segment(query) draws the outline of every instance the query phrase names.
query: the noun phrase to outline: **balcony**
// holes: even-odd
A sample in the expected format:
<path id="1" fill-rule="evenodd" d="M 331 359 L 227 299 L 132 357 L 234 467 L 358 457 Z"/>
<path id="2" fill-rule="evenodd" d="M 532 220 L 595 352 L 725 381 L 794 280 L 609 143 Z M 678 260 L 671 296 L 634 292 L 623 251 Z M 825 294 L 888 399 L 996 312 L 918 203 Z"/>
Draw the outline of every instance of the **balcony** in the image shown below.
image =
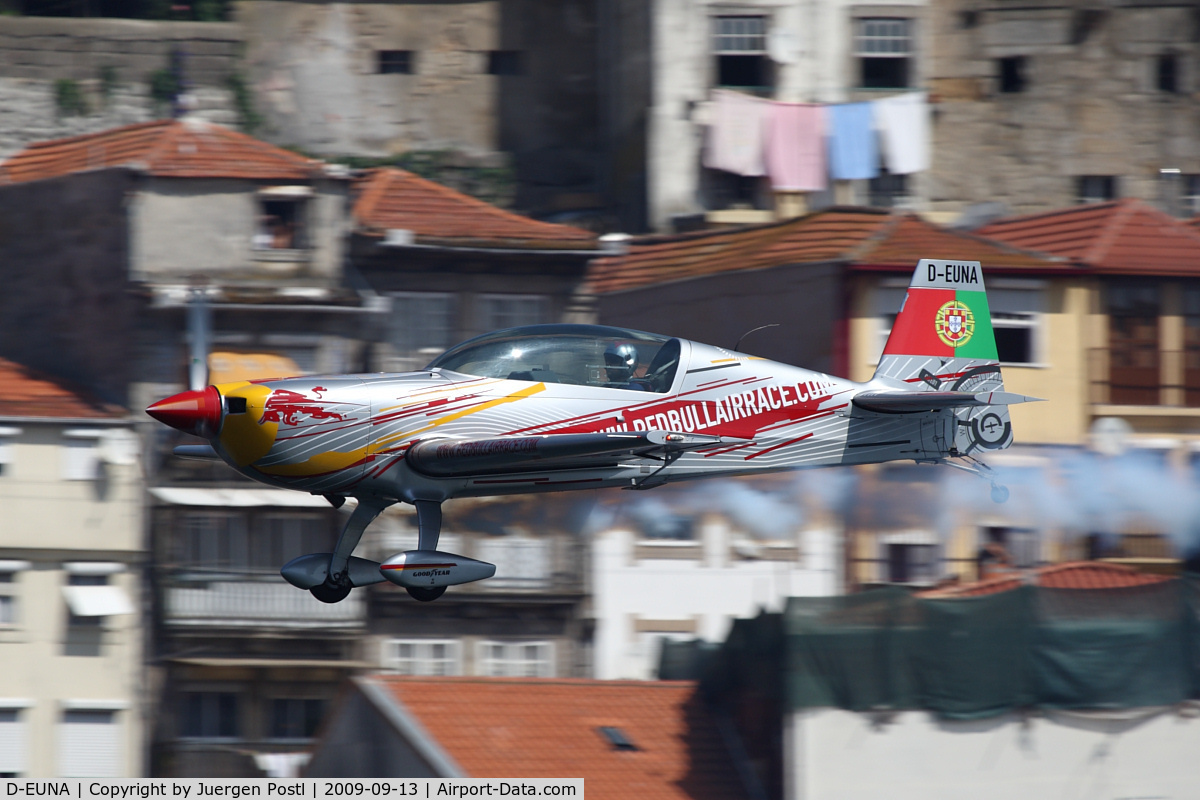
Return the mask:
<path id="1" fill-rule="evenodd" d="M 277 576 L 249 575 L 240 576 L 225 574 L 208 578 L 191 573 L 168 577 L 163 594 L 164 623 L 169 626 L 219 627 L 226 628 L 357 629 L 365 625 L 366 608 L 363 592 L 353 592 L 340 603 L 328 604 L 318 601 L 308 592 L 293 587 Z"/>

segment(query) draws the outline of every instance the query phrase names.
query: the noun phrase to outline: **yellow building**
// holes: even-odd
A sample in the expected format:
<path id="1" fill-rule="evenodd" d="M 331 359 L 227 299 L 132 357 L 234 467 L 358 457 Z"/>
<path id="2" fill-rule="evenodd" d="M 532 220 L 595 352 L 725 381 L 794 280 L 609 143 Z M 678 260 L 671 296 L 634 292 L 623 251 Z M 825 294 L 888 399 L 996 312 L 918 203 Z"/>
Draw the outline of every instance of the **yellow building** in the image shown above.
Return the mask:
<path id="1" fill-rule="evenodd" d="M 947 497 L 947 481 L 930 471 L 908 471 L 904 500 L 942 507 L 940 518 L 898 529 L 899 510 L 886 520 L 865 510 L 848 559 L 850 583 L 894 582 L 895 576 L 908 577 L 903 558 L 928 567 L 918 578 L 975 578 L 989 549 L 1003 552 L 1010 569 L 1076 558 L 1103 557 L 1149 569 L 1177 569 L 1195 536 L 1188 521 L 1200 507 L 1192 475 L 1200 444 L 1200 233 L 1137 200 L 1124 200 L 993 222 L 976 233 L 1024 250 L 1044 253 L 1050 264 L 1018 267 L 982 260 L 998 348 L 1007 390 L 1047 399 L 1011 408 L 1016 447 L 986 458 L 1013 487 L 1012 501 L 1004 506 Z M 850 268 L 849 375 L 858 381 L 870 378 L 910 276 L 855 264 Z M 904 549 L 925 551 L 925 557 L 901 554 Z M 878 486 L 867 496 L 888 497 Z"/>

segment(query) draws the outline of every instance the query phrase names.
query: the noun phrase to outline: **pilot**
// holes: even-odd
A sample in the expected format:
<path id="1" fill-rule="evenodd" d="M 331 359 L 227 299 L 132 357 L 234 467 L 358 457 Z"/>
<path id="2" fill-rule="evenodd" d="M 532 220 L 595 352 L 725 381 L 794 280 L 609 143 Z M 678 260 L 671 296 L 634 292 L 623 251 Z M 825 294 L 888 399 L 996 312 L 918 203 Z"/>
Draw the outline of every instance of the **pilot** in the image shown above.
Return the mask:
<path id="1" fill-rule="evenodd" d="M 609 344 L 604 354 L 605 366 L 609 383 L 617 385 L 621 388 L 641 389 L 645 387 L 629 383 L 638 365 L 638 357 L 636 349 L 629 343 L 617 344 Z"/>

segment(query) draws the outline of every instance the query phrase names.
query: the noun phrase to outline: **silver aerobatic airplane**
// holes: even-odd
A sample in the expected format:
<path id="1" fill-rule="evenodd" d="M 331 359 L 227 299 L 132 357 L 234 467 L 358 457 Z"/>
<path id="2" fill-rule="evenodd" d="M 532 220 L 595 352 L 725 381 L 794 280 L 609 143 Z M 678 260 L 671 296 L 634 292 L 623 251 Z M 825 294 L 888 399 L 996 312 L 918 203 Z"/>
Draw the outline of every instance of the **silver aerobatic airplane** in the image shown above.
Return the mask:
<path id="1" fill-rule="evenodd" d="M 873 379 L 859 383 L 692 341 L 606 326 L 554 324 L 522 327 L 485 334 L 453 347 L 419 372 L 305 377 L 229 383 L 181 393 L 151 405 L 146 412 L 163 423 L 211 442 L 175 448 L 180 456 L 219 458 L 244 475 L 270 485 L 322 495 L 338 507 L 350 496 L 358 500 L 333 552 L 302 555 L 282 567 L 283 578 L 325 602 L 339 602 L 354 588 L 389 580 L 424 602 L 440 597 L 448 586 L 492 577 L 495 565 L 437 550 L 442 503 L 450 498 L 611 487 L 648 489 L 673 481 L 820 466 L 865 464 L 899 460 L 947 464 L 991 476 L 975 455 L 1012 444 L 1008 405 L 1035 399 L 1004 391 L 980 263 L 925 259 L 919 263 Z M 388 506 L 403 501 L 417 508 L 419 546 L 378 563 L 352 555 L 366 526 Z M 992 481 L 994 500 L 1003 501 L 1008 491 Z"/>

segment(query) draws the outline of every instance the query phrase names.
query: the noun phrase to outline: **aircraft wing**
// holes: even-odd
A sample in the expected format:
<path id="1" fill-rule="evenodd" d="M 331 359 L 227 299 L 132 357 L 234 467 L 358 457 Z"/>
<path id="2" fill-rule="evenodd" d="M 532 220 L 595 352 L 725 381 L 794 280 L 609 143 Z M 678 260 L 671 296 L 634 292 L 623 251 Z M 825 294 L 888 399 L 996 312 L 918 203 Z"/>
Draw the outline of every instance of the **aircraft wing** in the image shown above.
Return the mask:
<path id="1" fill-rule="evenodd" d="M 998 405 L 1012 405 L 1027 402 L 1036 402 L 1042 399 L 1003 391 L 982 392 L 940 391 L 906 392 L 902 391 L 865 391 L 853 396 L 852 405 L 865 410 L 883 413 L 917 413 L 952 408 Z"/>
<path id="2" fill-rule="evenodd" d="M 417 442 L 406 451 L 405 460 L 414 471 L 432 477 L 454 477 L 551 469 L 583 468 L 617 463 L 621 458 L 638 457 L 662 461 L 675 457 L 689 450 L 738 441 L 727 437 L 664 431 L 555 434 L 487 438 L 471 440 L 438 438 Z"/>

